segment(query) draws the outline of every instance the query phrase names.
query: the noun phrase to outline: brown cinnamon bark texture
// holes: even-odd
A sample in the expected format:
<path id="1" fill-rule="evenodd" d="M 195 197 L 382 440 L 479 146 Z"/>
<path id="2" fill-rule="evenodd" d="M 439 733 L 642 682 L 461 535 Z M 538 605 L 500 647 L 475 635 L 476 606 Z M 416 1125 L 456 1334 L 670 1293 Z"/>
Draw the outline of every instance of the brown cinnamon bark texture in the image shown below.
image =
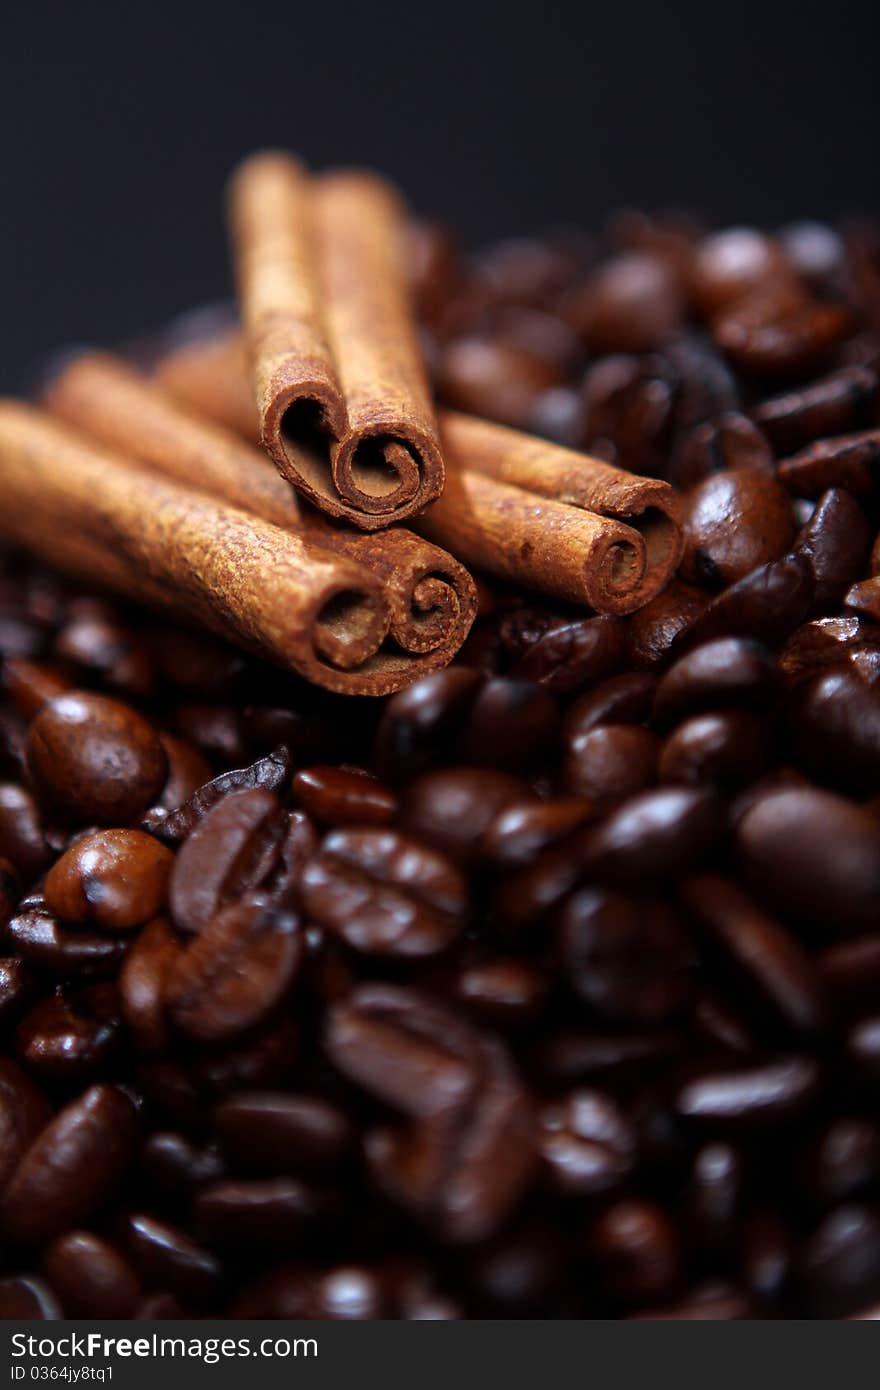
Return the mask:
<path id="1" fill-rule="evenodd" d="M 390 623 L 380 579 L 362 566 L 250 514 L 133 465 L 37 409 L 14 400 L 0 401 L 0 534 L 69 573 L 200 624 L 315 683 L 344 694 L 386 694 L 405 686 L 432 663 L 381 647 Z"/>
<path id="2" fill-rule="evenodd" d="M 333 523 L 314 510 L 299 504 L 293 488 L 277 473 L 263 453 L 226 428 L 188 413 L 159 385 L 122 360 L 106 353 L 86 352 L 66 362 L 47 386 L 44 399 L 52 411 L 111 448 L 187 485 L 209 493 L 290 531 L 365 568 L 380 581 L 390 617 L 390 636 L 406 654 L 433 656 L 431 667 L 448 664 L 462 644 L 476 615 L 476 587 L 464 567 L 438 547 L 399 526 L 377 534 L 362 533 Z M 424 663 L 419 664 L 418 675 L 426 671 Z"/>
<path id="3" fill-rule="evenodd" d="M 443 491 L 444 471 L 435 416 L 402 268 L 402 214 L 394 191 L 374 174 L 338 173 L 312 178 L 296 160 L 279 152 L 253 155 L 234 173 L 230 188 L 230 226 L 240 302 L 263 443 L 282 474 L 321 510 L 371 531 L 414 515 Z"/>
<path id="4" fill-rule="evenodd" d="M 463 560 L 499 577 L 516 580 L 555 597 L 584 604 L 601 613 L 624 614 L 640 609 L 665 587 L 680 562 L 683 546 L 678 502 L 672 488 L 664 482 L 640 477 L 526 434 L 492 423 L 442 410 L 439 417 L 448 468 L 445 494 L 412 523 L 417 530 Z M 240 338 L 231 331 L 223 336 L 179 345 L 159 362 L 155 371 L 171 393 L 190 406 L 253 437 L 259 428 L 256 413 L 246 410 L 241 386 L 245 360 Z"/>

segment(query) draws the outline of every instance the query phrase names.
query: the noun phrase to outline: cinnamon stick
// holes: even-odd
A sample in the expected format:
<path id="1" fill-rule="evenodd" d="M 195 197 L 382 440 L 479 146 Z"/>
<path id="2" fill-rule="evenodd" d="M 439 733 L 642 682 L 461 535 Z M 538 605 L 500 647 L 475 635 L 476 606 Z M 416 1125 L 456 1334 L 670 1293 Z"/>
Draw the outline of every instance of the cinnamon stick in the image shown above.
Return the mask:
<path id="1" fill-rule="evenodd" d="M 476 613 L 476 589 L 467 571 L 445 551 L 397 526 L 379 534 L 362 533 L 336 525 L 310 508 L 300 506 L 293 488 L 276 472 L 263 453 L 232 432 L 186 411 L 159 385 L 122 360 L 105 353 L 85 352 L 66 362 L 47 385 L 44 399 L 51 410 L 108 446 L 186 485 L 198 488 L 288 530 L 363 567 L 380 580 L 390 619 L 390 636 L 405 653 L 432 657 L 430 669 L 448 663 L 463 643 Z M 427 669 L 422 662 L 413 678 Z"/>
<path id="2" fill-rule="evenodd" d="M 395 194 L 384 181 L 371 174 L 339 173 L 313 179 L 296 160 L 279 152 L 250 157 L 234 174 L 230 189 L 230 221 L 237 280 L 263 444 L 279 469 L 319 509 L 371 531 L 414 515 L 443 490 L 444 468 L 429 390 L 401 266 L 402 215 Z"/>
<path id="3" fill-rule="evenodd" d="M 390 623 L 380 580 L 365 568 L 259 518 L 149 472 L 96 445 L 38 409 L 15 400 L 0 401 L 0 534 L 69 573 L 191 620 L 328 689 L 351 694 L 386 694 L 407 684 L 418 674 L 418 661 L 381 648 Z"/>
<path id="4" fill-rule="evenodd" d="M 517 580 L 558 598 L 587 605 L 599 612 L 619 615 L 638 610 L 663 590 L 679 564 L 683 543 L 677 499 L 669 484 L 635 475 L 548 442 L 496 424 L 442 410 L 439 417 L 448 468 L 445 494 L 413 523 L 414 527 L 464 561 L 505 579 Z M 214 419 L 221 419 L 252 438 L 258 430 L 256 411 L 247 409 L 243 381 L 245 358 L 241 339 L 232 330 L 222 336 L 180 344 L 158 362 L 156 373 L 174 395 Z"/>

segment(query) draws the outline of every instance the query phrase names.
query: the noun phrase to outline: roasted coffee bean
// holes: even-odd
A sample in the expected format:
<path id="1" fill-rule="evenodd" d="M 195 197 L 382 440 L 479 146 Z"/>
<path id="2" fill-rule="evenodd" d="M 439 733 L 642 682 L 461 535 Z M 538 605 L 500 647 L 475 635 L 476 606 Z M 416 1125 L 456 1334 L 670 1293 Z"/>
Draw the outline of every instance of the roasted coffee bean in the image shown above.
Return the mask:
<path id="1" fill-rule="evenodd" d="M 281 792 L 290 780 L 292 769 L 290 756 L 286 748 L 280 747 L 250 766 L 223 773 L 200 788 L 176 810 L 167 815 L 150 815 L 144 822 L 143 827 L 168 844 L 175 845 L 186 839 L 215 805 L 234 793 L 254 789 L 269 792 Z"/>
<path id="2" fill-rule="evenodd" d="M 630 896 L 617 892 L 585 888 L 570 897 L 560 916 L 560 949 L 567 981 L 581 1000 L 615 1022 L 637 1026 L 662 1022 L 682 1010 L 692 996 L 695 955 L 683 922 L 668 905 L 658 899 Z"/>
<path id="3" fill-rule="evenodd" d="M 432 673 L 390 698 L 385 706 L 376 731 L 374 755 L 382 775 L 396 781 L 403 777 L 411 777 L 430 765 L 447 740 L 462 724 L 483 679 L 477 670 L 465 666 Z"/>
<path id="4" fill-rule="evenodd" d="M 193 1217 L 196 1230 L 208 1246 L 222 1250 L 280 1254 L 301 1243 L 308 1234 L 338 1212 L 339 1203 L 329 1194 L 291 1177 L 224 1179 L 201 1187 L 193 1199 Z"/>
<path id="5" fill-rule="evenodd" d="M 798 1118 L 815 1102 L 820 1090 L 821 1074 L 815 1061 L 809 1057 L 793 1055 L 777 1058 L 748 1067 L 700 1072 L 681 1085 L 676 1097 L 676 1112 L 684 1120 L 697 1127 L 732 1132 L 772 1132 Z"/>
<path id="6" fill-rule="evenodd" d="M 751 375 L 789 377 L 815 369 L 827 363 L 833 350 L 846 336 L 852 325 L 851 315 L 842 304 L 811 298 L 799 287 L 778 283 L 756 289 L 723 309 L 712 321 L 713 336 L 718 346 L 734 364 Z"/>
<path id="7" fill-rule="evenodd" d="M 223 1100 L 214 1110 L 214 1121 L 224 1151 L 235 1164 L 248 1172 L 270 1175 L 293 1172 L 319 1175 L 329 1168 L 338 1168 L 352 1151 L 354 1135 L 353 1128 L 344 1111 L 330 1102 L 308 1095 L 285 1092 L 249 1092 Z"/>
<path id="8" fill-rule="evenodd" d="M 132 1317 L 141 1296 L 140 1283 L 131 1267 L 122 1255 L 107 1241 L 87 1231 L 73 1231 L 57 1239 L 48 1247 L 43 1260 L 44 1272 L 52 1288 L 60 1300 L 66 1317 L 124 1319 Z"/>
<path id="9" fill-rule="evenodd" d="M 858 1313 L 880 1297 L 880 1221 L 874 1209 L 853 1204 L 839 1206 L 827 1215 L 804 1244 L 796 1261 L 796 1274 L 802 1285 L 812 1316 L 822 1319 L 846 1317 Z"/>
<path id="10" fill-rule="evenodd" d="M 585 346 L 590 353 L 647 352 L 660 346 L 673 336 L 683 317 L 684 308 L 676 275 L 662 257 L 634 251 L 616 257 L 594 272 L 582 286 L 573 292 L 564 307 L 567 320 L 575 327 Z"/>
<path id="11" fill-rule="evenodd" d="M 746 1218 L 739 1243 L 742 1274 L 751 1295 L 761 1303 L 778 1306 L 787 1294 L 791 1275 L 793 1246 L 791 1234 L 781 1219 L 771 1212 L 759 1212 Z"/>
<path id="12" fill-rule="evenodd" d="M 691 292 L 702 312 L 710 315 L 740 300 L 749 293 L 790 273 L 783 248 L 771 238 L 752 228 L 738 227 L 715 233 L 703 239 L 697 248 L 691 270 Z"/>
<path id="13" fill-rule="evenodd" d="M 873 1120 L 853 1115 L 842 1115 L 827 1123 L 807 1147 L 799 1159 L 798 1174 L 800 1184 L 808 1198 L 823 1206 L 830 1206 L 859 1196 L 876 1187 L 880 1179 L 880 1128 Z"/>
<path id="14" fill-rule="evenodd" d="M 292 793 L 296 803 L 320 824 L 331 826 L 361 825 L 376 826 L 387 824 L 394 817 L 397 807 L 397 799 L 392 791 L 370 775 L 360 770 L 316 766 L 299 770 L 293 778 Z"/>
<path id="15" fill-rule="evenodd" d="M 790 496 L 773 477 L 752 468 L 741 468 L 734 471 L 714 473 L 696 486 L 686 497 L 684 521 L 686 542 L 681 572 L 685 579 L 715 588 L 735 583 L 761 565 L 777 559 L 786 551 L 795 533 Z"/>
<path id="16" fill-rule="evenodd" d="M 281 803 L 273 792 L 256 788 L 231 792 L 210 808 L 189 835 L 176 857 L 170 879 L 168 896 L 172 916 L 177 926 L 189 932 L 198 932 L 204 929 L 220 910 L 234 903 L 260 887 L 269 877 L 279 858 L 281 838 L 285 827 Z"/>
<path id="17" fill-rule="evenodd" d="M 562 784 L 567 793 L 593 803 L 600 808 L 607 808 L 653 784 L 656 779 L 660 745 L 657 736 L 649 730 L 633 725 L 605 724 L 577 736 L 568 743 L 562 770 Z"/>
<path id="18" fill-rule="evenodd" d="M 835 436 L 869 427 L 874 421 L 878 398 L 878 378 L 875 372 L 866 367 L 855 366 L 844 368 L 805 387 L 767 400 L 754 409 L 753 417 L 779 453 L 789 454 L 810 444 L 821 436 Z"/>
<path id="19" fill-rule="evenodd" d="M 139 641 L 137 632 L 107 614 L 93 613 L 73 618 L 56 636 L 52 651 L 57 658 L 78 668 L 85 681 L 96 680 L 102 682 L 120 694 L 135 699 L 149 698 L 154 692 L 157 683 L 156 672 L 151 652 Z"/>
<path id="20" fill-rule="evenodd" d="M 458 750 L 462 756 L 479 764 L 511 769 L 532 767 L 547 755 L 558 732 L 559 714 L 557 703 L 549 691 L 529 680 L 522 680 L 511 677 L 496 677 L 487 681 L 477 693 L 468 713 L 459 741 Z"/>
<path id="21" fill-rule="evenodd" d="M 611 1097 L 600 1092 L 582 1088 L 570 1092 L 563 1100 L 550 1103 L 542 1109 L 539 1119 L 539 1149 L 548 1179 L 554 1188 L 566 1194 L 579 1195 L 603 1195 L 620 1189 L 630 1178 L 636 1165 L 637 1150 L 635 1133 Z"/>
<path id="22" fill-rule="evenodd" d="M 211 1253 L 195 1242 L 184 1231 L 148 1215 L 137 1212 L 129 1217 L 125 1234 L 125 1244 L 131 1259 L 146 1286 L 170 1292 L 195 1307 L 213 1303 L 221 1292 L 223 1278 L 221 1262 Z"/>
<path id="23" fill-rule="evenodd" d="M 589 452 L 628 468 L 656 475 L 662 472 L 673 423 L 673 407 L 677 384 L 674 372 L 660 356 L 640 357 L 620 354 L 607 357 L 590 366 L 583 379 L 581 444 L 587 446 Z"/>
<path id="24" fill-rule="evenodd" d="M 588 1255 L 595 1264 L 600 1287 L 605 1289 L 616 1299 L 628 1304 L 663 1298 L 673 1294 L 681 1276 L 682 1256 L 680 1241 L 675 1226 L 661 1206 L 651 1201 L 629 1198 L 609 1205 L 588 1229 L 586 1243 Z"/>
<path id="25" fill-rule="evenodd" d="M 392 830 L 340 830 L 327 835 L 317 856 L 305 867 L 302 878 L 303 903 L 310 917 L 340 936 L 348 945 L 365 954 L 406 958 L 432 955 L 445 949 L 458 935 L 465 921 L 466 885 L 458 870 L 444 857 L 415 840 Z"/>
<path id="26" fill-rule="evenodd" d="M 779 463 L 778 478 L 796 496 L 818 498 L 830 488 L 842 488 L 858 497 L 870 496 L 874 490 L 880 452 L 880 430 L 874 429 L 842 435 L 818 441 Z"/>
<path id="27" fill-rule="evenodd" d="M 173 715 L 173 723 L 179 735 L 196 746 L 205 758 L 214 762 L 237 765 L 245 761 L 246 751 L 241 714 L 237 707 L 227 704 L 187 703 L 176 705 Z"/>
<path id="28" fill-rule="evenodd" d="M 561 382 L 562 375 L 559 369 L 545 359 L 517 345 L 474 335 L 456 339 L 443 352 L 437 370 L 438 391 L 445 404 L 461 411 L 486 417 L 523 430 L 529 426 L 536 401 L 543 392 Z"/>
<path id="29" fill-rule="evenodd" d="M 32 1080 L 13 1062 L 3 1058 L 0 1062 L 0 1190 L 4 1189 L 17 1168 L 21 1159 L 32 1142 L 49 1121 L 51 1113 L 48 1101 Z"/>
<path id="30" fill-rule="evenodd" d="M 546 978 L 537 968 L 529 963 L 501 957 L 479 964 L 465 965 L 455 976 L 452 986 L 453 997 L 473 1017 L 482 1022 L 500 1027 L 514 1027 L 531 1023 L 540 1015 L 546 998 L 548 987 Z"/>
<path id="31" fill-rule="evenodd" d="M 116 829 L 99 831 L 77 840 L 53 865 L 46 877 L 44 890 L 47 907 L 69 926 L 93 924 L 107 931 L 129 931 L 156 915 L 164 907 L 173 858 L 170 851 L 149 835 L 139 830 Z"/>
<path id="32" fill-rule="evenodd" d="M 651 673 L 646 671 L 629 673 L 609 678 L 574 700 L 564 718 L 563 733 L 567 740 L 572 740 L 594 728 L 607 724 L 639 724 L 647 721 L 650 715 L 658 679 Z"/>
<path id="33" fill-rule="evenodd" d="M 303 933 L 299 918 L 293 913 L 281 912 L 259 898 L 251 898 L 223 907 L 195 939 L 170 962 L 165 979 L 165 1002 L 175 1024 L 186 1036 L 202 1042 L 220 1042 L 245 1032 L 267 1018 L 288 992 L 301 966 L 304 950 Z"/>
<path id="34" fill-rule="evenodd" d="M 876 924 L 880 903 L 880 836 L 876 822 L 855 804 L 831 793 L 810 789 L 773 792 L 755 802 L 740 820 L 736 831 L 741 864 L 760 896 L 785 915 L 808 923 L 827 934 L 868 929 Z"/>
<path id="35" fill-rule="evenodd" d="M 130 1098 L 117 1087 L 103 1084 L 94 1086 L 64 1107 L 38 1134 L 22 1156 L 0 1199 L 0 1223 L 8 1239 L 17 1243 L 38 1244 L 54 1239 L 77 1226 L 109 1202 L 132 1159 L 136 1133 L 136 1113 Z"/>
<path id="36" fill-rule="evenodd" d="M 811 565 L 802 554 L 790 554 L 759 567 L 715 597 L 701 613 L 676 637 L 673 650 L 675 654 L 722 636 L 735 635 L 748 637 L 773 645 L 782 642 L 805 618 L 812 604 L 815 585 Z"/>
<path id="37" fill-rule="evenodd" d="M 167 757 L 155 731 L 135 710 L 104 696 L 73 691 L 47 701 L 29 727 L 27 751 L 28 766 L 41 798 L 54 808 L 81 821 L 104 824 L 130 823 L 142 813 L 161 789 L 167 775 Z"/>
<path id="38" fill-rule="evenodd" d="M 145 820 L 150 823 L 159 815 L 176 811 L 212 778 L 212 768 L 199 751 L 189 742 L 166 733 L 161 733 L 160 739 L 168 760 L 168 777 L 154 805 L 147 813 Z"/>
<path id="39" fill-rule="evenodd" d="M 692 1238 L 700 1248 L 709 1251 L 726 1246 L 733 1236 L 743 1203 L 745 1174 L 742 1151 L 736 1146 L 723 1140 L 713 1140 L 702 1145 L 695 1154 L 684 1199 L 686 1225 Z"/>
<path id="40" fill-rule="evenodd" d="M 411 834 L 465 864 L 478 854 L 480 841 L 497 814 L 509 806 L 528 799 L 529 791 L 527 784 L 507 773 L 463 767 L 445 769 L 423 774 L 411 782 L 401 798 L 400 825 Z"/>
<path id="41" fill-rule="evenodd" d="M 3 687 L 15 709 L 27 720 L 31 720 L 49 699 L 62 695 L 72 687 L 73 682 L 62 671 L 47 663 L 29 660 L 24 656 L 15 656 L 7 653 L 4 660 L 2 680 Z"/>
<path id="42" fill-rule="evenodd" d="M 639 669 L 657 666 L 667 660 L 677 638 L 688 630 L 706 609 L 709 602 L 709 595 L 703 590 L 674 579 L 657 597 L 626 619 L 626 648 L 630 663 Z"/>
<path id="43" fill-rule="evenodd" d="M 490 864 L 501 867 L 510 868 L 530 863 L 543 850 L 563 840 L 587 821 L 595 818 L 595 808 L 579 797 L 561 797 L 556 799 L 512 804 L 499 812 L 484 834 L 481 841 L 481 857 Z"/>
<path id="44" fill-rule="evenodd" d="M 0 957 L 0 1027 L 7 1027 L 11 1023 L 17 1021 L 27 1005 L 34 999 L 40 987 L 37 976 L 17 956 Z"/>
<path id="45" fill-rule="evenodd" d="M 813 603 L 814 611 L 824 612 L 838 602 L 863 571 L 870 544 L 870 530 L 866 516 L 854 497 L 842 488 L 830 488 L 819 500 L 811 518 L 803 528 L 795 544 L 795 550 L 807 558 L 811 566 L 815 583 Z"/>
<path id="46" fill-rule="evenodd" d="M 28 885 L 50 862 L 50 852 L 36 802 L 26 788 L 13 783 L 2 783 L 0 787 L 0 854 L 14 865 L 23 884 Z"/>
<path id="47" fill-rule="evenodd" d="M 21 903 L 17 913 L 6 925 L 6 941 L 30 966 L 60 976 L 83 973 L 112 973 L 125 955 L 127 944 L 123 937 L 97 932 L 88 932 L 78 928 L 63 928 L 41 899 L 28 903 Z"/>
<path id="48" fill-rule="evenodd" d="M 118 1046 L 120 1026 L 118 995 L 114 986 L 103 983 L 76 990 L 59 990 L 32 1008 L 20 1022 L 16 1031 L 16 1043 L 19 1056 L 30 1072 L 46 1081 L 80 1084 L 97 1078 Z"/>
<path id="49" fill-rule="evenodd" d="M 880 691 L 873 691 L 851 671 L 832 671 L 802 684 L 793 695 L 791 706 L 792 745 L 798 760 L 810 774 L 818 780 L 844 790 L 864 793 L 876 789 L 880 765 Z"/>
<path id="50" fill-rule="evenodd" d="M 0 1279 L 0 1320 L 29 1321 L 61 1319 L 63 1311 L 53 1291 L 44 1280 L 28 1275 L 17 1275 Z"/>
<path id="51" fill-rule="evenodd" d="M 735 790 L 756 780 L 766 768 L 770 760 L 768 733 L 765 722 L 751 713 L 733 710 L 721 713 L 696 715 L 686 720 L 672 731 L 662 746 L 657 766 L 659 781 L 693 785 L 710 784 L 722 789 Z"/>
<path id="52" fill-rule="evenodd" d="M 141 1166 L 145 1180 L 156 1200 L 162 1199 L 163 1203 L 174 1206 L 189 1202 L 195 1192 L 202 1184 L 214 1181 L 226 1176 L 226 1166 L 218 1148 L 213 1145 L 199 1147 L 183 1135 L 173 1132 L 159 1131 L 152 1134 L 146 1142 L 141 1152 Z"/>
<path id="53" fill-rule="evenodd" d="M 119 977 L 120 1008 L 130 1034 L 138 1051 L 147 1055 L 167 1051 L 168 1031 L 165 1015 L 165 986 L 172 964 L 181 953 L 182 943 L 172 930 L 166 918 L 160 917 L 147 925 L 137 938 L 128 953 Z"/>
<path id="54" fill-rule="evenodd" d="M 705 859 L 719 839 L 723 826 L 720 808 L 712 792 L 702 788 L 658 788 L 627 799 L 597 827 L 583 832 L 581 862 L 586 869 L 604 881 L 624 885 L 647 880 L 663 880 L 693 869 Z"/>
<path id="55" fill-rule="evenodd" d="M 535 682 L 549 690 L 560 693 L 570 692 L 610 675 L 620 663 L 623 643 L 623 625 L 620 620 L 603 617 L 558 622 L 551 626 L 526 652 L 515 667 L 514 674 Z"/>
<path id="56" fill-rule="evenodd" d="M 832 668 L 849 666 L 863 679 L 862 670 L 855 664 L 858 654 L 880 649 L 880 627 L 854 614 L 844 616 L 821 618 L 804 624 L 795 631 L 782 648 L 777 663 L 779 672 L 789 685 L 793 685 Z"/>
<path id="57" fill-rule="evenodd" d="M 691 518 L 691 529 L 696 532 L 698 522 L 704 530 L 707 522 L 717 520 L 718 493 L 712 493 L 710 489 L 697 489 L 697 485 L 723 470 L 753 471 L 770 479 L 774 471 L 773 458 L 768 442 L 756 425 L 738 411 L 730 411 L 703 421 L 677 439 L 672 467 L 672 475 L 677 486 L 683 489 L 696 489 L 688 501 Z M 704 558 L 701 554 L 693 577 L 710 581 L 712 576 L 704 573 Z M 734 506 L 743 503 L 745 488 L 732 492 L 730 501 Z M 709 531 L 716 547 L 721 539 L 713 523 Z"/>
<path id="58" fill-rule="evenodd" d="M 664 727 L 689 715 L 721 706 L 733 706 L 759 710 L 766 709 L 772 701 L 774 693 L 774 665 L 772 656 L 766 648 L 746 638 L 718 638 L 694 648 L 671 666 L 657 686 L 653 706 L 653 721 Z"/>
<path id="59" fill-rule="evenodd" d="M 683 900 L 704 929 L 745 980 L 773 1009 L 785 1025 L 799 1032 L 819 1033 L 825 1022 L 824 992 L 819 972 L 812 958 L 803 949 L 796 937 L 771 918 L 733 881 L 717 875 L 705 875 L 687 880 L 683 889 Z"/>

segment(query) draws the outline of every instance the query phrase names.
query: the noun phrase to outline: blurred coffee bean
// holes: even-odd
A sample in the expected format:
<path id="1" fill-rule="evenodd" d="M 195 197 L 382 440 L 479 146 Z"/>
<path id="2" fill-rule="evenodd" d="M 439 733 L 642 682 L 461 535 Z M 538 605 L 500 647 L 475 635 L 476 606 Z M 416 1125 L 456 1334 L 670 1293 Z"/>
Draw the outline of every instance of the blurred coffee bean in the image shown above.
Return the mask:
<path id="1" fill-rule="evenodd" d="M 450 343 L 442 352 L 437 373 L 439 394 L 446 405 L 469 414 L 479 415 L 516 428 L 527 428 L 537 400 L 541 393 L 561 382 L 561 374 L 557 368 L 537 355 L 513 344 L 470 335 Z"/>
<path id="2" fill-rule="evenodd" d="M 591 353 L 646 352 L 660 346 L 675 333 L 683 317 L 684 307 L 676 275 L 662 258 L 643 252 L 630 252 L 616 257 L 590 275 L 583 285 L 573 291 L 564 304 L 565 315 Z"/>
<path id="3" fill-rule="evenodd" d="M 587 1234 L 587 1253 L 595 1263 L 600 1286 L 608 1290 L 612 1297 L 628 1304 L 663 1298 L 673 1294 L 681 1276 L 682 1256 L 679 1238 L 675 1226 L 661 1206 L 651 1201 L 632 1198 L 621 1200 L 608 1207 L 591 1226 Z"/>
<path id="4" fill-rule="evenodd" d="M 691 272 L 691 292 L 702 313 L 710 315 L 740 300 L 751 291 L 789 275 L 784 249 L 768 236 L 752 228 L 738 227 L 715 233 L 705 238 L 697 248 Z"/>
<path id="5" fill-rule="evenodd" d="M 634 725 L 605 724 L 577 736 L 568 743 L 562 771 L 563 788 L 567 793 L 591 802 L 598 807 L 609 808 L 621 800 L 652 785 L 656 779 L 660 745 L 657 736 L 647 729 Z"/>
<path id="6" fill-rule="evenodd" d="M 773 1131 L 799 1117 L 816 1099 L 819 1092 L 821 1076 L 818 1066 L 811 1058 L 792 1055 L 747 1067 L 697 1073 L 680 1087 L 676 1097 L 676 1112 L 686 1121 L 695 1126 L 732 1133 Z"/>
<path id="7" fill-rule="evenodd" d="M 722 826 L 720 809 L 712 792 L 704 788 L 660 788 L 637 795 L 625 800 L 597 829 L 584 832 L 582 859 L 584 867 L 604 881 L 624 886 L 646 880 L 663 880 L 693 869 L 706 858 L 720 837 Z"/>
<path id="8" fill-rule="evenodd" d="M 744 711 L 733 710 L 719 713 L 707 713 L 693 716 L 676 727 L 662 745 L 657 766 L 659 781 L 696 786 L 711 784 L 721 789 L 734 790 L 752 782 L 764 771 L 770 760 L 770 744 L 766 724 L 755 715 Z"/>
<path id="9" fill-rule="evenodd" d="M 140 1282 L 126 1260 L 109 1242 L 87 1231 L 74 1231 L 55 1240 L 48 1248 L 44 1256 L 43 1265 L 47 1279 L 60 1300 L 67 1318 L 97 1318 L 126 1319 L 132 1317 L 141 1294 Z"/>
<path id="10" fill-rule="evenodd" d="M 805 555 L 811 566 L 815 582 L 813 603 L 814 611 L 824 612 L 838 602 L 863 571 L 870 544 L 870 529 L 865 513 L 851 494 L 840 488 L 831 488 L 821 497 L 810 520 L 802 529 L 795 543 L 795 552 Z"/>
<path id="11" fill-rule="evenodd" d="M 454 767 L 423 774 L 410 782 L 402 796 L 399 823 L 408 833 L 455 859 L 467 864 L 478 852 L 480 840 L 497 814 L 508 806 L 530 799 L 528 785 L 505 772 Z"/>
<path id="12" fill-rule="evenodd" d="M 672 665 L 660 680 L 653 703 L 653 720 L 663 727 L 689 715 L 722 706 L 741 707 L 760 711 L 769 707 L 774 695 L 774 665 L 771 653 L 758 643 L 742 636 L 717 639 L 695 647 Z"/>
<path id="13" fill-rule="evenodd" d="M 843 790 L 867 792 L 875 788 L 880 767 L 880 692 L 871 689 L 852 672 L 843 670 L 817 676 L 799 685 L 791 697 L 790 712 L 792 746 L 800 763 L 817 780 Z"/>
<path id="14" fill-rule="evenodd" d="M 248 1172 L 267 1174 L 298 1172 L 321 1174 L 329 1168 L 337 1168 L 348 1157 L 353 1145 L 353 1128 L 345 1113 L 332 1103 L 312 1096 L 285 1092 L 250 1092 L 228 1098 L 215 1107 L 214 1117 L 219 1139 L 231 1161 Z"/>
<path id="15" fill-rule="evenodd" d="M 874 421 L 880 387 L 876 373 L 866 367 L 854 366 L 839 370 L 804 387 L 764 401 L 753 410 L 753 417 L 779 454 L 790 454 L 812 443 L 819 437 L 845 434 L 869 427 Z"/>
<path id="16" fill-rule="evenodd" d="M 845 1317 L 857 1313 L 880 1296 L 880 1220 L 873 1209 L 854 1204 L 838 1206 L 826 1216 L 803 1245 L 796 1262 L 796 1273 L 802 1284 L 812 1316 L 821 1319 Z"/>
<path id="17" fill-rule="evenodd" d="M 880 456 L 880 430 L 875 429 L 844 434 L 823 439 L 782 460 L 778 467 L 778 477 L 785 487 L 796 496 L 818 498 L 830 488 L 842 488 L 858 497 L 870 496 L 874 490 Z"/>
<path id="18" fill-rule="evenodd" d="M 635 1134 L 612 1098 L 600 1092 L 582 1088 L 571 1092 L 562 1100 L 546 1105 L 540 1115 L 539 1148 L 548 1179 L 553 1186 L 564 1193 L 578 1195 L 601 1195 L 617 1190 L 627 1182 L 635 1167 L 637 1155 Z"/>
<path id="19" fill-rule="evenodd" d="M 572 741 L 594 728 L 607 724 L 639 724 L 647 722 L 651 712 L 658 678 L 646 671 L 629 673 L 611 677 L 576 698 L 569 707 L 564 718 L 563 733 L 568 741 Z"/>

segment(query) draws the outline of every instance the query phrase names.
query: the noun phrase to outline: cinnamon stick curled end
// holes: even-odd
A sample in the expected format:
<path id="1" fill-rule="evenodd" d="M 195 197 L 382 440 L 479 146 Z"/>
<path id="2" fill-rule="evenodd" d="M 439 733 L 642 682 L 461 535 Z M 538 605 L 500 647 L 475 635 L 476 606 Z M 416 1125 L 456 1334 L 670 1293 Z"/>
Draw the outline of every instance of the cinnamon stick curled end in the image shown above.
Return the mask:
<path id="1" fill-rule="evenodd" d="M 372 175 L 341 173 L 313 179 L 297 161 L 283 154 L 267 153 L 250 157 L 233 176 L 230 192 L 230 216 L 239 292 L 263 444 L 281 473 L 320 510 L 371 531 L 417 514 L 443 490 L 444 469 L 426 375 L 402 270 L 402 215 L 395 194 L 384 181 Z"/>

